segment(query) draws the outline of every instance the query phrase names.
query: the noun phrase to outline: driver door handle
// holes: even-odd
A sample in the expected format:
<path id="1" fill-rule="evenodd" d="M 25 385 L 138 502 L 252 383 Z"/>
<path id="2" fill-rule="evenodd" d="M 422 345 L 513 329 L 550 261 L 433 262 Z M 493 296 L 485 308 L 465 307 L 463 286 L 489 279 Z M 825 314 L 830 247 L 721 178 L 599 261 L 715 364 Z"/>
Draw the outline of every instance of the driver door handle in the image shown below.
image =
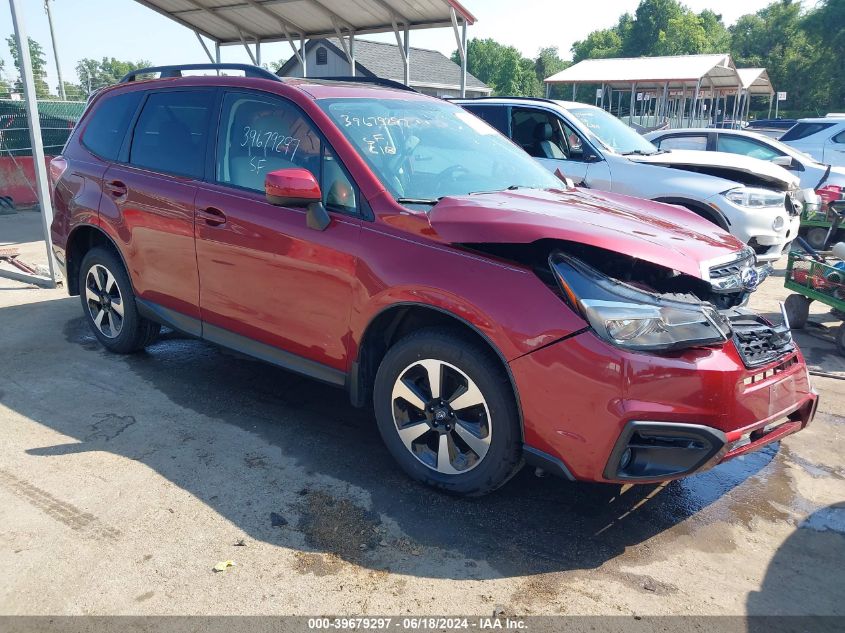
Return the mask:
<path id="1" fill-rule="evenodd" d="M 227 219 L 224 213 L 219 209 L 212 207 L 208 207 L 204 209 L 197 210 L 195 215 L 197 219 L 204 221 L 207 225 L 217 227 L 215 226 L 220 226 L 226 223 Z"/>

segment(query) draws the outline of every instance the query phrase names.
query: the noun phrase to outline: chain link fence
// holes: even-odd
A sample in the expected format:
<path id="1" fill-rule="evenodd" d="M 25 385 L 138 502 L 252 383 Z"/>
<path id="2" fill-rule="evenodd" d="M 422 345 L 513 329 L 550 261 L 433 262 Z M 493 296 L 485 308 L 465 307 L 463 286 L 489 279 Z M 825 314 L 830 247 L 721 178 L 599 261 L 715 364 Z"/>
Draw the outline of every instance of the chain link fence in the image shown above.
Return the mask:
<path id="1" fill-rule="evenodd" d="M 39 119 L 41 126 L 44 151 L 46 155 L 59 154 L 74 126 L 81 116 L 85 106 L 84 101 L 37 101 Z M 29 126 L 24 102 L 20 100 L 0 99 L 0 156 L 32 156 L 29 132 Z"/>

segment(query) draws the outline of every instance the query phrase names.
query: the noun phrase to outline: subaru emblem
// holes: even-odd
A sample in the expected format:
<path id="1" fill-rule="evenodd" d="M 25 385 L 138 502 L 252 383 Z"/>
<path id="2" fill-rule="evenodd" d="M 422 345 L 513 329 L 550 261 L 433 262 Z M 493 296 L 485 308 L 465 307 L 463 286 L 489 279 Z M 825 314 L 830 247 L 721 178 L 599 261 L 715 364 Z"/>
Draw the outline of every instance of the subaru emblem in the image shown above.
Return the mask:
<path id="1" fill-rule="evenodd" d="M 755 267 L 746 267 L 741 274 L 741 280 L 746 290 L 752 291 L 759 285 L 759 275 Z"/>

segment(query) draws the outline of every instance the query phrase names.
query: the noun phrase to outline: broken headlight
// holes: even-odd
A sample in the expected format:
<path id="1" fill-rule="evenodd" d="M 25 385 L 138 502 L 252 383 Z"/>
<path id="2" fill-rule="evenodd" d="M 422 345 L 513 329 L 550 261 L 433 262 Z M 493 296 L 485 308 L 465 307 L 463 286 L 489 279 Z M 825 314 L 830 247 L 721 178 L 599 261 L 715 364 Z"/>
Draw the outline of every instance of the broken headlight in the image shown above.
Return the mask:
<path id="1" fill-rule="evenodd" d="M 559 252 L 550 256 L 550 262 L 561 289 L 571 305 L 586 319 L 601 338 L 619 347 L 640 351 L 661 351 L 723 343 L 727 341 L 731 333 L 730 325 L 713 306 L 703 303 L 670 299 L 608 277 L 580 261 Z"/>

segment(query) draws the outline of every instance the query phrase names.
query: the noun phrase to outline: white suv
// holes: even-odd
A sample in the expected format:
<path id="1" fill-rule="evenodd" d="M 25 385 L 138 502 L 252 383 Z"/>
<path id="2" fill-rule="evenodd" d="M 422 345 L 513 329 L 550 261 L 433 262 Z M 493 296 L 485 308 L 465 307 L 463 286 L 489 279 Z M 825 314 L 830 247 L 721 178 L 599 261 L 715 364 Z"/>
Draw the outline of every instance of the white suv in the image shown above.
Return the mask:
<path id="1" fill-rule="evenodd" d="M 834 166 L 845 166 L 845 117 L 839 116 L 829 116 L 822 118 L 813 118 L 801 119 L 780 138 L 781 141 L 811 156 L 822 163 Z"/>
<path id="2" fill-rule="evenodd" d="M 683 206 L 710 220 L 751 246 L 761 261 L 773 261 L 781 256 L 798 233 L 802 204 L 797 178 L 781 167 L 768 162 L 733 154 L 689 151 L 662 151 L 611 114 L 591 105 L 542 99 L 509 97 L 454 100 L 498 129 L 552 171 L 559 169 L 577 184 L 591 188 L 626 194 Z"/>

